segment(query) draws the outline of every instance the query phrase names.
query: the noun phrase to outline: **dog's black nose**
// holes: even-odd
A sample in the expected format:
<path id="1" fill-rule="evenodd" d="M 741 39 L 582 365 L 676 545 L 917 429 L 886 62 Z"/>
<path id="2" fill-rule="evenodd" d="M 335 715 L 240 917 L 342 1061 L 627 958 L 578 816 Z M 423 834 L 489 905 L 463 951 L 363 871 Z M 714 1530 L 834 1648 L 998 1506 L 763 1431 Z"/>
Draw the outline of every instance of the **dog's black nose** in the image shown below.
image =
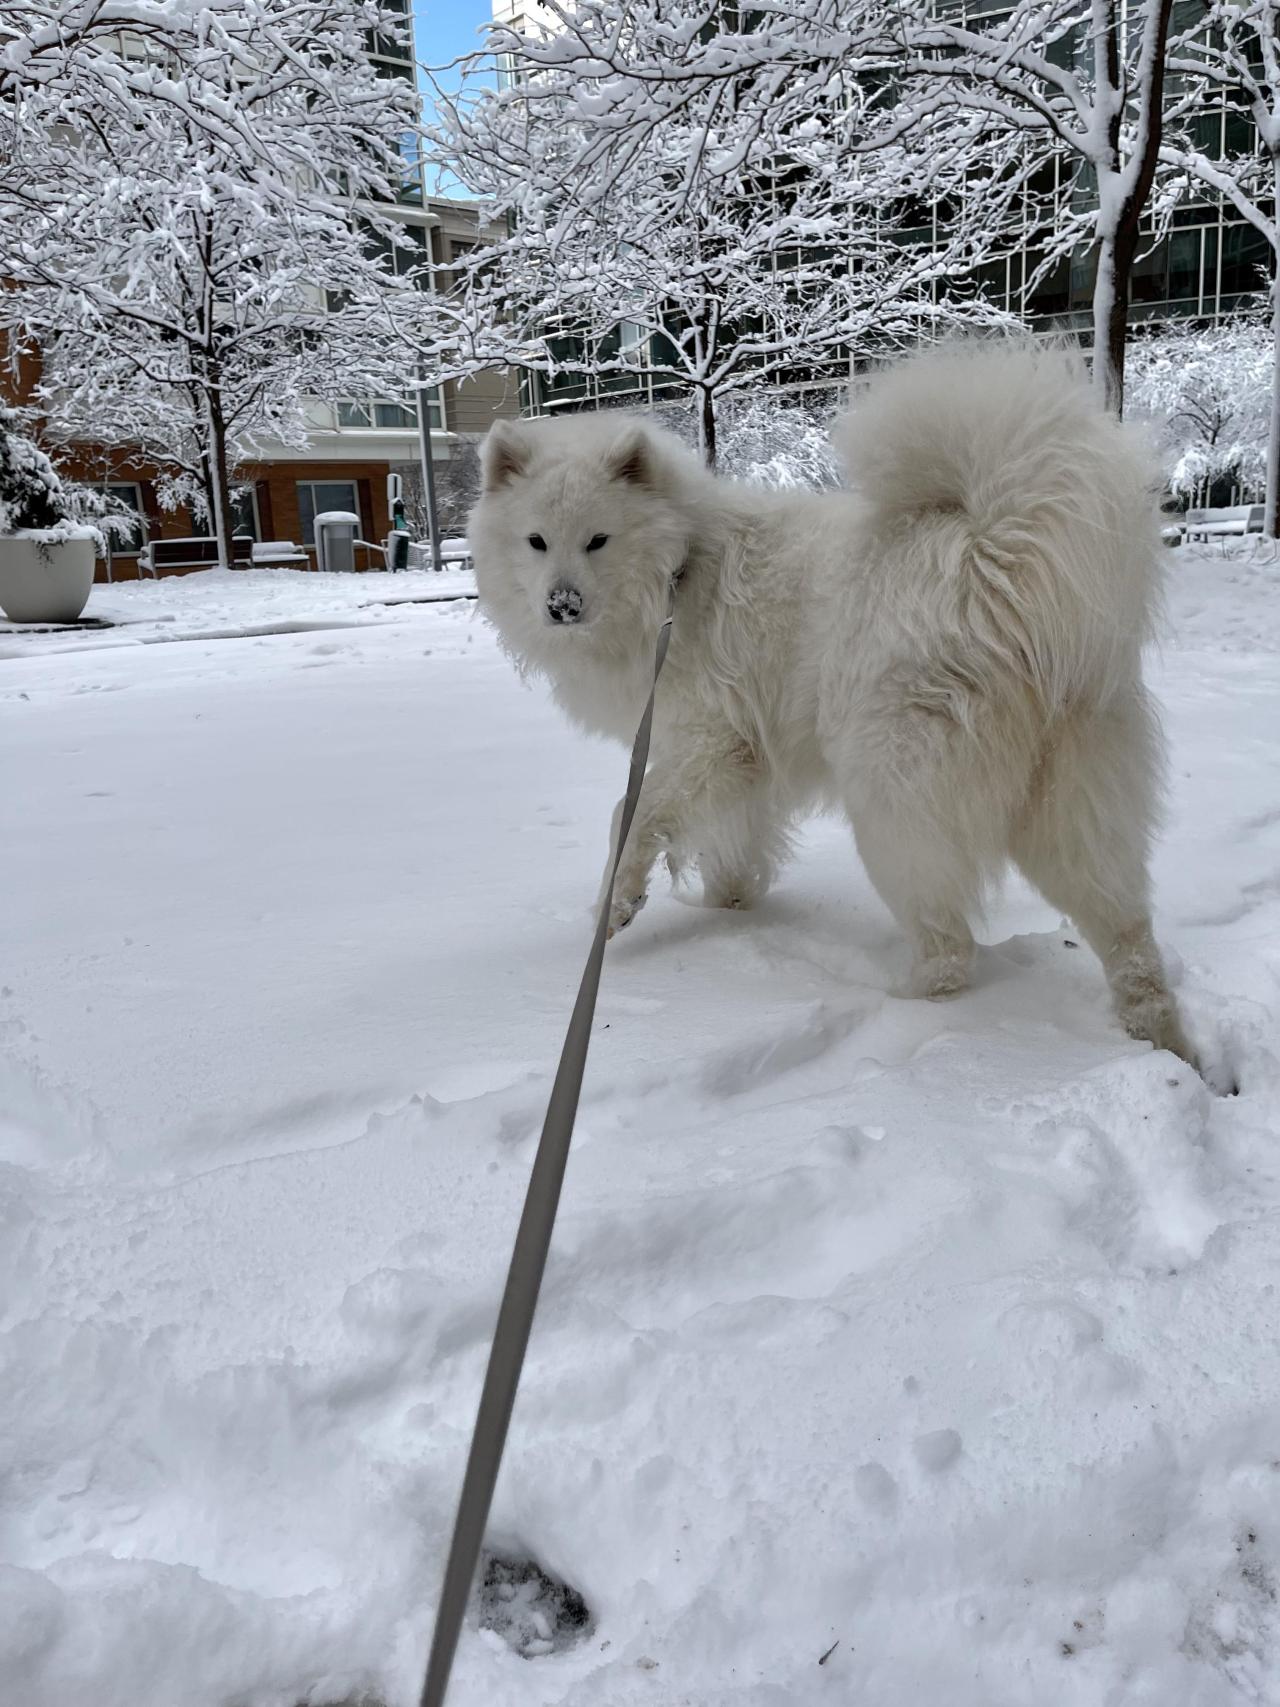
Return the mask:
<path id="1" fill-rule="evenodd" d="M 582 609 L 582 595 L 577 588 L 562 583 L 553 587 L 547 599 L 547 611 L 549 619 L 554 623 L 563 624 L 571 624 L 579 621 Z"/>

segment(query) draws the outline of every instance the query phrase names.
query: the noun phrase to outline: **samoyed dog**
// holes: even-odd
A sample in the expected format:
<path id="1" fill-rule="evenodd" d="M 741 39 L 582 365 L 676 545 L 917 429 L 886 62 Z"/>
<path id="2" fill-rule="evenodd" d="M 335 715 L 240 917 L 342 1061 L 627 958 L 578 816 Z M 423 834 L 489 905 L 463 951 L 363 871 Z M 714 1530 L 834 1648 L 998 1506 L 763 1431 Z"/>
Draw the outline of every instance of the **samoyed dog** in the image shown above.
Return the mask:
<path id="1" fill-rule="evenodd" d="M 833 805 L 848 814 L 865 869 L 914 947 L 913 993 L 949 998 L 965 988 L 982 894 L 1010 860 L 1083 934 L 1100 959 L 1127 1033 L 1193 1061 L 1152 931 L 1148 852 L 1161 786 L 1162 742 L 1140 669 L 1159 586 L 1152 470 L 1133 435 L 1097 408 L 1077 359 L 1059 350 L 981 342 L 919 355 L 881 373 L 837 431 L 851 490 L 827 494 L 784 494 L 715 478 L 675 439 L 638 416 L 609 413 L 494 425 L 483 448 L 483 491 L 468 528 L 482 608 L 520 669 L 545 676 L 559 705 L 582 728 L 630 744 L 651 686 L 656 642 L 674 580 L 674 624 L 655 706 L 653 758 L 612 897 L 611 926 L 624 928 L 644 904 L 655 861 L 698 870 L 709 905 L 747 908 L 769 888 L 798 814 Z"/>

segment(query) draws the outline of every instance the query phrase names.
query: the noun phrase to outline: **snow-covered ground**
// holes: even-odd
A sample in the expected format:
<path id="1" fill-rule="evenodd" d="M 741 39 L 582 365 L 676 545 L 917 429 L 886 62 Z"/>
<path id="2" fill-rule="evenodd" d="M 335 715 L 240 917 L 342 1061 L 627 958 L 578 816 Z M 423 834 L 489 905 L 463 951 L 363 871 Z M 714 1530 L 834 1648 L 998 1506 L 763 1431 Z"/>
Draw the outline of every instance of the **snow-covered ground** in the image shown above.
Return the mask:
<path id="1" fill-rule="evenodd" d="M 82 650 L 87 646 L 130 646 L 183 640 L 249 637 L 371 625 L 392 619 L 403 604 L 458 600 L 475 596 L 474 576 L 468 571 L 338 574 L 280 569 L 266 571 L 202 572 L 189 576 L 127 581 L 95 586 L 84 614 L 84 627 L 44 632 L 19 628 L 0 617 L 0 660 L 20 659 L 51 651 Z"/>
<path id="2" fill-rule="evenodd" d="M 1099 967 L 1049 909 L 1014 883 L 989 918 L 974 991 L 948 1005 L 894 999 L 904 949 L 836 822 L 816 822 L 776 891 L 755 915 L 712 914 L 662 893 L 611 951 L 576 1148 L 490 1536 L 507 1562 L 534 1561 L 584 1596 L 587 1625 L 522 1620 L 527 1656 L 473 1624 L 458 1654 L 451 1707 L 1218 1707 L 1280 1701 L 1280 568 L 1172 553 L 1171 639 L 1151 667 L 1173 741 L 1173 813 L 1156 860 L 1161 924 L 1195 1039 L 1242 1094 L 1216 1098 L 1181 1063 L 1126 1041 L 1110 1019 Z M 441 580 L 262 573 L 96 589 L 90 611 L 121 622 L 99 633 L 1 636 L 0 1195 L 0 1701 L 11 1707 L 255 1707 L 416 1701 L 437 1583 L 498 1294 L 543 1104 L 583 955 L 623 754 L 576 737 L 503 660 L 468 600 L 388 606 Z M 493 1584 L 490 1616 L 525 1591 Z"/>

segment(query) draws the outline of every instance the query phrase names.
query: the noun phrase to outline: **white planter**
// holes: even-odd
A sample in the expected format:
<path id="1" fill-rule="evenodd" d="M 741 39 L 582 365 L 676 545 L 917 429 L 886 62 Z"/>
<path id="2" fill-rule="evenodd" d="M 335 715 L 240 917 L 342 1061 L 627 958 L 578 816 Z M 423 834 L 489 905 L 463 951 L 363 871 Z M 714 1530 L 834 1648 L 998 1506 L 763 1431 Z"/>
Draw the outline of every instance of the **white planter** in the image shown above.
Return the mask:
<path id="1" fill-rule="evenodd" d="M 93 584 L 95 567 L 95 540 L 90 537 L 47 543 L 28 537 L 0 534 L 0 608 L 12 623 L 70 623 L 80 618 Z"/>

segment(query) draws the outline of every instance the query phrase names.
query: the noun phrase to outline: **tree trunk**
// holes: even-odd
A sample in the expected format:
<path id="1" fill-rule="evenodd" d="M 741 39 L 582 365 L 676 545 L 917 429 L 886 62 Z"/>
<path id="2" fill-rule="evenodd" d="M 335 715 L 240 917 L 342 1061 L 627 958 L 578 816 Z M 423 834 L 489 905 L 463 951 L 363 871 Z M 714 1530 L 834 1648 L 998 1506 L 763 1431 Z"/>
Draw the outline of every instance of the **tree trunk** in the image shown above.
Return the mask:
<path id="1" fill-rule="evenodd" d="M 1113 232 L 1100 237 L 1098 262 L 1092 303 L 1093 325 L 1093 379 L 1095 392 L 1104 409 L 1121 415 L 1123 408 L 1123 379 L 1128 310 L 1128 277 L 1124 281 L 1125 288 L 1121 290 L 1117 272 L 1116 236 Z"/>
<path id="2" fill-rule="evenodd" d="M 1095 389 L 1104 407 L 1118 416 L 1123 416 L 1126 351 L 1133 268 L 1140 240 L 1141 207 L 1127 205 L 1122 209 L 1119 230 L 1101 237 L 1093 305 Z"/>
<path id="3" fill-rule="evenodd" d="M 215 379 L 211 379 L 205 393 L 208 442 L 205 454 L 212 473 L 211 487 L 213 532 L 217 542 L 219 567 L 232 568 L 234 561 L 232 539 L 234 530 L 227 449 L 226 427 L 221 395 Z"/>
<path id="4" fill-rule="evenodd" d="M 199 521 L 208 532 L 213 530 L 216 507 L 215 494 L 215 483 L 211 463 L 207 453 L 202 453 L 200 459 L 200 481 L 203 497 L 203 518 L 193 517 L 193 519 Z"/>
<path id="5" fill-rule="evenodd" d="M 700 411 L 699 418 L 699 448 L 708 469 L 715 471 L 717 455 L 715 403 L 714 393 L 708 388 L 703 388 L 699 394 Z"/>
<path id="6" fill-rule="evenodd" d="M 197 366 L 197 381 L 202 392 L 207 442 L 201 447 L 202 460 L 208 471 L 213 512 L 211 517 L 220 567 L 230 569 L 234 561 L 232 544 L 233 528 L 227 448 L 226 418 L 221 387 L 221 363 L 219 352 L 217 307 L 213 283 L 213 224 L 211 215 L 197 216 L 203 279 L 199 354 Z"/>
<path id="7" fill-rule="evenodd" d="M 1173 0 L 1145 0 L 1143 41 L 1139 61 L 1139 93 L 1136 132 L 1127 172 L 1123 170 L 1120 155 L 1122 105 L 1119 51 L 1120 8 L 1115 0 L 1094 0 L 1096 102 L 1112 101 L 1107 134 L 1108 166 L 1097 171 L 1100 203 L 1097 231 L 1099 250 L 1093 305 L 1095 392 L 1108 410 L 1123 414 L 1125 357 L 1133 268 L 1141 238 L 1141 221 L 1150 197 L 1162 140 L 1165 61 Z"/>
<path id="8" fill-rule="evenodd" d="M 1275 257 L 1275 271 L 1271 285 L 1272 304 L 1273 366 L 1271 412 L 1268 437 L 1264 529 L 1265 536 L 1272 540 L 1280 539 L 1280 257 Z"/>

